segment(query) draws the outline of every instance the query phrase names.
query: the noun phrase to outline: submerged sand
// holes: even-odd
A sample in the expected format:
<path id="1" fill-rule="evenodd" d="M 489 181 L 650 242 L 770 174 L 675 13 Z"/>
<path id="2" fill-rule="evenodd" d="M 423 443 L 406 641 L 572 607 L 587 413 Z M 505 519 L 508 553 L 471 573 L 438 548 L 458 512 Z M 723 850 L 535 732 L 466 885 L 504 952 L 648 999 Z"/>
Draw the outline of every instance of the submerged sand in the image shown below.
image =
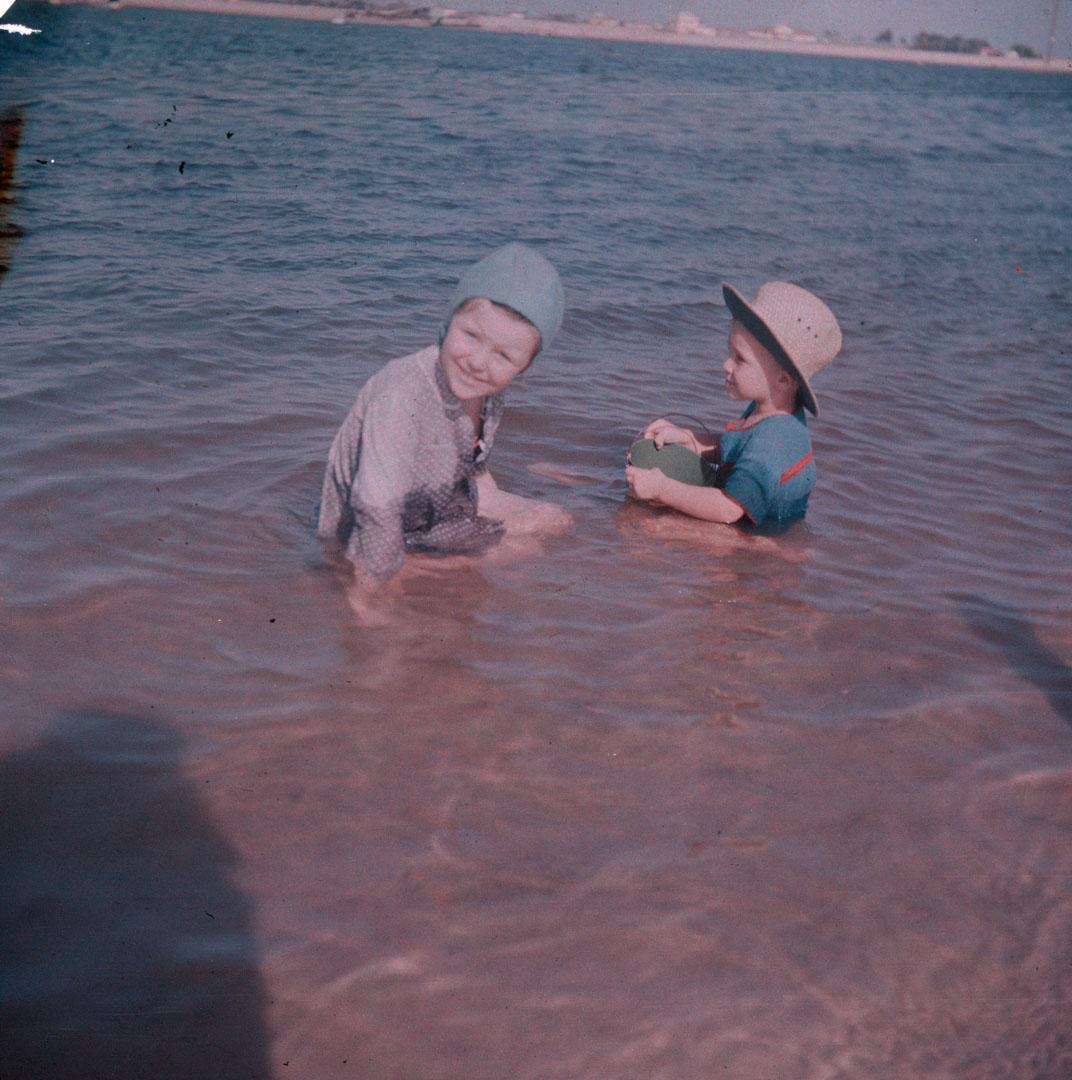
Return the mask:
<path id="1" fill-rule="evenodd" d="M 1026 59 L 1008 55 L 997 56 L 923 51 L 893 45 L 817 42 L 758 36 L 742 30 L 703 28 L 702 32 L 681 33 L 666 28 L 608 20 L 575 23 L 517 15 L 459 14 L 433 18 L 413 14 L 396 16 L 344 10 L 311 3 L 277 3 L 270 0 L 119 0 L 96 5 L 111 8 L 136 7 L 325 21 L 339 24 L 433 26 L 501 33 L 514 33 L 596 40 L 731 49 L 857 59 L 994 68 L 1045 73 L 1072 74 L 1072 58 Z M 91 3 L 95 0 L 51 0 L 55 3 Z"/>

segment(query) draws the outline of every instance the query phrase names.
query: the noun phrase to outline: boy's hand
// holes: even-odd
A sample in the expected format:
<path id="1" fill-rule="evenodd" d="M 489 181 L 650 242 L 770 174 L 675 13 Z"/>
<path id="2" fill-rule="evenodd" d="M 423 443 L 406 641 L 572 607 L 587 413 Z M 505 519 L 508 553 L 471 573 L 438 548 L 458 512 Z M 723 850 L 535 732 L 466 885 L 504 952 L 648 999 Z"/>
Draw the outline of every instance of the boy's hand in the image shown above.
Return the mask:
<path id="1" fill-rule="evenodd" d="M 630 494 L 642 501 L 659 502 L 662 485 L 665 475 L 658 469 L 642 469 L 629 465 L 625 471 Z"/>
<path id="2" fill-rule="evenodd" d="M 666 444 L 682 445 L 698 453 L 700 449 L 694 436 L 690 430 L 676 425 L 664 418 L 659 418 L 650 423 L 643 433 L 642 437 L 653 440 L 657 448 L 661 449 Z"/>

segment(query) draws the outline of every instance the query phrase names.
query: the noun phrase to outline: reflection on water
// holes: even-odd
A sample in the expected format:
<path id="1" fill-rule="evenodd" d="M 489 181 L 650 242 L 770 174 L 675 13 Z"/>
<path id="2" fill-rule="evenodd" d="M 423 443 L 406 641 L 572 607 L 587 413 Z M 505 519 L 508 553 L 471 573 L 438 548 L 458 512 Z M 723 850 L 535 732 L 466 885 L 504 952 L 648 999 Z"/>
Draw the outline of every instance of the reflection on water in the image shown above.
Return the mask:
<path id="1" fill-rule="evenodd" d="M 90 1076 L 125 1080 L 213 1078 L 263 1080 L 268 1076 L 263 993 L 253 940 L 251 903 L 232 880 L 237 858 L 181 771 L 183 738 L 171 724 L 141 716 L 72 711 L 59 718 L 36 745 L 10 753 L 0 761 L 0 949 L 4 977 L 0 990 L 0 1074 L 7 1080 L 87 1080 Z"/>
<path id="2" fill-rule="evenodd" d="M 14 201 L 12 190 L 14 186 L 15 168 L 23 123 L 21 111 L 12 109 L 0 114 L 0 282 L 9 268 L 14 247 L 23 230 L 10 219 L 10 208 Z"/>
<path id="3" fill-rule="evenodd" d="M 964 594 L 955 597 L 966 620 L 981 639 L 998 646 L 1011 668 L 1045 694 L 1057 715 L 1072 726 L 1072 668 L 1051 649 L 1040 641 L 1037 630 L 1028 619 L 1008 605 L 974 594 Z"/>

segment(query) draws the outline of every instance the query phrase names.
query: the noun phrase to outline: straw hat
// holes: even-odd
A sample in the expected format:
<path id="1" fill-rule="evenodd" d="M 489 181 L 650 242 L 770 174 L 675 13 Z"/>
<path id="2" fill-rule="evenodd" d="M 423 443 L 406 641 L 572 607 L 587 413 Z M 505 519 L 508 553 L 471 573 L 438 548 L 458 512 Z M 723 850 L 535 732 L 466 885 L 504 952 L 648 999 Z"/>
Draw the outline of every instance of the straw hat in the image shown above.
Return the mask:
<path id="1" fill-rule="evenodd" d="M 796 285 L 776 281 L 763 284 L 750 304 L 737 290 L 728 284 L 722 286 L 724 300 L 731 313 L 774 357 L 785 369 L 799 381 L 803 404 L 816 416 L 820 410 L 809 380 L 836 357 L 841 348 L 842 336 L 837 320 L 831 310 L 815 295 Z"/>

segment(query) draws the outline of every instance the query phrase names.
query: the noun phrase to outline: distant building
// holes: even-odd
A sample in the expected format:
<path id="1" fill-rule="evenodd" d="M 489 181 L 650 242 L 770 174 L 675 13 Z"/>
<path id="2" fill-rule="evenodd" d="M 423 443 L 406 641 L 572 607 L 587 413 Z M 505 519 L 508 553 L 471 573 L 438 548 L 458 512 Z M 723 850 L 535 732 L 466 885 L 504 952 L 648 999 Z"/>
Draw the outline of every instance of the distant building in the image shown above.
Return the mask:
<path id="1" fill-rule="evenodd" d="M 668 30 L 679 35 L 704 36 L 714 36 L 714 31 L 702 24 L 698 17 L 689 12 L 678 12 L 667 26 Z"/>
<path id="2" fill-rule="evenodd" d="M 749 36 L 757 38 L 765 38 L 780 41 L 787 41 L 807 43 L 814 43 L 818 41 L 817 36 L 807 31 L 797 29 L 784 24 L 779 24 L 771 27 L 766 27 L 748 31 Z"/>

